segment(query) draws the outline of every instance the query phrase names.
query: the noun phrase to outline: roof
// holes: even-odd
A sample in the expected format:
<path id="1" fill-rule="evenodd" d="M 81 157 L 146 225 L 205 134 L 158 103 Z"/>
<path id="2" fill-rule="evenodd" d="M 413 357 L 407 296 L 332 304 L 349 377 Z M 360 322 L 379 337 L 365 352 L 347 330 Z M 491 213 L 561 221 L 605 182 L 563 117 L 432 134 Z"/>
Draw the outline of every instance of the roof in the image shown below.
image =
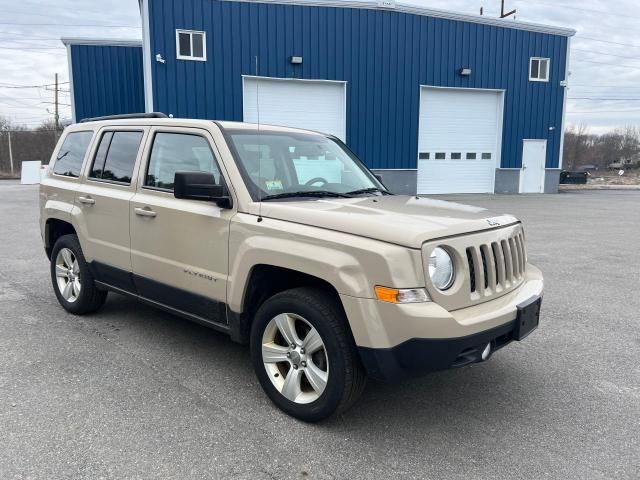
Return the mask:
<path id="1" fill-rule="evenodd" d="M 226 130 L 246 130 L 251 131 L 260 130 L 266 132 L 275 132 L 306 133 L 318 135 L 326 135 L 315 131 L 297 128 L 265 124 L 260 124 L 231 121 L 221 121 L 201 119 L 177 118 L 116 118 L 112 119 L 106 118 L 89 119 L 72 125 L 72 130 L 81 130 L 90 127 L 115 126 L 154 126 L 159 125 L 179 127 L 187 126 L 196 127 L 202 127 L 206 128 L 214 124 Z"/>
<path id="2" fill-rule="evenodd" d="M 351 8 L 392 11 L 430 17 L 489 25 L 500 27 L 564 36 L 573 36 L 577 33 L 574 29 L 516 21 L 485 16 L 465 14 L 449 11 L 398 3 L 393 7 L 380 6 L 381 2 L 373 1 L 331 0 L 220 0 L 223 1 L 274 4 L 284 4 L 308 6 Z"/>
<path id="3" fill-rule="evenodd" d="M 115 46 L 138 47 L 142 47 L 142 39 L 116 39 L 92 38 L 70 37 L 62 37 L 61 42 L 66 46 L 74 45 L 97 46 Z"/>

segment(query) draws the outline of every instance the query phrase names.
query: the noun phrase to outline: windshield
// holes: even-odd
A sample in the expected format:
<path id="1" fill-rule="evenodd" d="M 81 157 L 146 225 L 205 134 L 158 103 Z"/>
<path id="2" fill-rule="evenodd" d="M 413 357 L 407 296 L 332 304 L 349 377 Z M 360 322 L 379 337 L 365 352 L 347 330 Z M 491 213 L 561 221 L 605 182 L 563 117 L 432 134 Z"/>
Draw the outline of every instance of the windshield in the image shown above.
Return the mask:
<path id="1" fill-rule="evenodd" d="M 384 186 L 374 177 L 348 149 L 336 140 L 316 134 L 280 132 L 267 132 L 255 130 L 239 130 L 228 132 L 242 175 L 254 201 L 269 198 L 304 197 L 305 192 L 316 193 L 315 197 L 322 196 L 345 196 L 350 192 L 359 192 L 363 190 L 384 190 Z"/>

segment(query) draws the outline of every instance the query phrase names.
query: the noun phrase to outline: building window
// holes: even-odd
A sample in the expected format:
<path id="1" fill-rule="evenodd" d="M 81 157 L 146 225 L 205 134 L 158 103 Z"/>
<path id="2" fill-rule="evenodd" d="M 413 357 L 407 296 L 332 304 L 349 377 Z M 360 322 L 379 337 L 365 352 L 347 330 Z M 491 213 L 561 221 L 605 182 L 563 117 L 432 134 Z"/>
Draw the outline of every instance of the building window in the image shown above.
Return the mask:
<path id="1" fill-rule="evenodd" d="M 439 152 L 435 153 L 435 159 L 438 160 L 445 160 L 446 158 L 446 153 L 444 152 Z"/>
<path id="2" fill-rule="evenodd" d="M 546 58 L 540 58 L 534 57 L 530 59 L 529 78 L 530 81 L 549 82 L 549 73 L 550 59 Z"/>
<path id="3" fill-rule="evenodd" d="M 176 43 L 177 59 L 186 60 L 206 61 L 206 33 L 201 31 L 176 30 Z"/>
<path id="4" fill-rule="evenodd" d="M 490 153 L 482 153 L 482 159 L 485 160 L 491 160 L 492 158 L 492 154 Z"/>
<path id="5" fill-rule="evenodd" d="M 462 154 L 459 152 L 453 152 L 455 153 L 451 153 L 451 159 L 454 160 L 460 160 L 462 158 Z"/>
<path id="6" fill-rule="evenodd" d="M 469 160 L 476 160 L 477 158 L 477 153 L 467 153 L 466 155 L 466 159 Z"/>
<path id="7" fill-rule="evenodd" d="M 419 154 L 419 160 L 429 160 L 430 158 L 430 153 L 428 152 L 422 152 L 420 153 Z"/>

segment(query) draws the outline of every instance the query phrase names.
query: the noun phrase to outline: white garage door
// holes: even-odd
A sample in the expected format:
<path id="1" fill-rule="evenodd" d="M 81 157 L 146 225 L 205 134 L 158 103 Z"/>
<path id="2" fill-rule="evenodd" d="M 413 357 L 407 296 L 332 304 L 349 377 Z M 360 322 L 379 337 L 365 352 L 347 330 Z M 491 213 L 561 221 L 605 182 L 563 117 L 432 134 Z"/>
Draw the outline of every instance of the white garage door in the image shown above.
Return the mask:
<path id="1" fill-rule="evenodd" d="M 244 77 L 244 122 L 258 123 L 258 97 L 259 107 L 260 123 L 308 129 L 334 135 L 344 141 L 346 140 L 346 83 L 330 81 L 316 81 Z"/>
<path id="2" fill-rule="evenodd" d="M 502 92 L 423 87 L 421 92 L 420 107 L 418 171 L 418 194 L 447 193 L 479 193 L 494 192 L 495 170 L 497 165 L 501 138 L 502 106 Z"/>

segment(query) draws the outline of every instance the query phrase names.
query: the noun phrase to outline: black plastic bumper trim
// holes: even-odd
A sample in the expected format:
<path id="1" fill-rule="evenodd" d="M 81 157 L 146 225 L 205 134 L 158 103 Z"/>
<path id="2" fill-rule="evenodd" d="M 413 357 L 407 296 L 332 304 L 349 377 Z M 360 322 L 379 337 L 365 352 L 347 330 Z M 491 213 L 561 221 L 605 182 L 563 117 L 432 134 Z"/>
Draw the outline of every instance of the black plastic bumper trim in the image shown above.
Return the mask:
<path id="1" fill-rule="evenodd" d="M 386 349 L 358 347 L 361 360 L 369 376 L 374 379 L 386 382 L 395 382 L 410 377 L 417 376 L 430 372 L 461 367 L 482 361 L 481 355 L 487 344 L 492 343 L 492 353 L 512 342 L 515 325 L 515 320 L 496 328 L 465 337 L 438 339 L 426 339 L 418 338 L 409 340 L 395 347 Z"/>

